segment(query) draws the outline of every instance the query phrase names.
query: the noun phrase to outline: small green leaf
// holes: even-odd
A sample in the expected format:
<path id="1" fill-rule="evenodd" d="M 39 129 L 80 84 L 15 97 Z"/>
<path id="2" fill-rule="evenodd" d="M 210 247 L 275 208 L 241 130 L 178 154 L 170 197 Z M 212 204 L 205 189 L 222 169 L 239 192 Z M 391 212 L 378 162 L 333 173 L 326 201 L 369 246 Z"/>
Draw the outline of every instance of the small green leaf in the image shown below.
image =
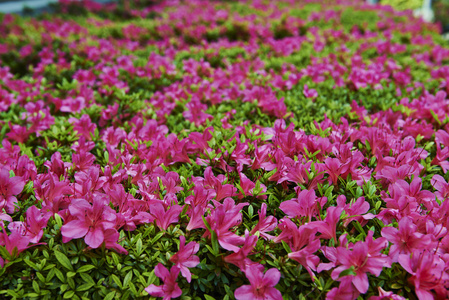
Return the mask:
<path id="1" fill-rule="evenodd" d="M 92 277 L 87 273 L 80 273 L 80 277 L 82 278 L 84 282 L 89 283 L 95 284 L 95 283 Z"/>
<path id="2" fill-rule="evenodd" d="M 62 282 L 65 283 L 65 278 L 63 274 L 58 268 L 55 268 L 53 269 L 55 273 L 57 278 Z"/>
<path id="3" fill-rule="evenodd" d="M 119 278 L 114 274 L 112 274 L 111 276 L 112 280 L 118 285 L 121 290 L 123 288 L 122 284 Z"/>
<path id="4" fill-rule="evenodd" d="M 353 270 L 355 269 L 354 266 L 351 266 L 350 268 L 343 271 L 339 274 L 339 278 L 350 275 L 355 275 L 353 276 L 357 275 L 355 271 Z"/>
<path id="5" fill-rule="evenodd" d="M 57 259 L 63 267 L 67 269 L 72 271 L 74 270 L 72 265 L 71 265 L 70 261 L 67 257 L 67 256 L 62 253 L 58 251 L 54 251 L 54 253 Z"/>
<path id="6" fill-rule="evenodd" d="M 81 267 L 77 270 L 77 273 L 83 273 L 91 270 L 95 268 L 95 266 L 91 265 L 85 265 Z"/>
<path id="7" fill-rule="evenodd" d="M 153 244 L 162 237 L 164 233 L 163 232 L 159 232 L 151 241 L 150 243 Z"/>
<path id="8" fill-rule="evenodd" d="M 68 299 L 73 297 L 75 293 L 75 291 L 71 290 L 66 292 L 65 292 L 63 297 L 64 299 Z"/>
<path id="9" fill-rule="evenodd" d="M 139 238 L 136 243 L 136 251 L 137 255 L 143 254 L 142 253 L 142 242 L 141 238 Z"/>
<path id="10" fill-rule="evenodd" d="M 432 116 L 439 125 L 443 124 L 442 123 L 439 119 L 438 115 L 431 109 L 430 108 L 430 112 Z"/>
<path id="11" fill-rule="evenodd" d="M 125 277 L 123 283 L 123 287 L 126 288 L 128 287 L 129 283 L 131 280 L 133 276 L 133 275 L 132 271 L 129 271 Z"/>
<path id="12" fill-rule="evenodd" d="M 1 256 L 6 259 L 8 260 L 12 260 L 13 258 L 12 256 L 4 246 L 0 246 L 0 256 Z"/>
<path id="13" fill-rule="evenodd" d="M 116 292 L 114 291 L 113 291 L 109 293 L 105 296 L 104 300 L 112 300 L 114 297 Z"/>
<path id="14" fill-rule="evenodd" d="M 287 253 L 291 253 L 292 251 L 290 247 L 285 241 L 281 241 L 283 247 L 286 251 Z"/>
<path id="15" fill-rule="evenodd" d="M 85 283 L 76 288 L 76 291 L 81 292 L 89 290 L 93 285 L 94 287 L 94 284 L 92 283 Z"/>
<path id="16" fill-rule="evenodd" d="M 40 288 L 38 282 L 34 280 L 32 283 L 33 289 L 36 293 L 40 293 Z"/>

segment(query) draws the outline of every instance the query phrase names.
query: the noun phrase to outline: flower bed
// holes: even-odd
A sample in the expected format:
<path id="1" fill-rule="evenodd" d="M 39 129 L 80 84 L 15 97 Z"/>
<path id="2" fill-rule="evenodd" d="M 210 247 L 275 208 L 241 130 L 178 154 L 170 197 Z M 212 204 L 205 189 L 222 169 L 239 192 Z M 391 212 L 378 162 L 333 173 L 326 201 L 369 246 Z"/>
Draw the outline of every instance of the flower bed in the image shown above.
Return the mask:
<path id="1" fill-rule="evenodd" d="M 136 1 L 126 8 L 110 5 L 61 3 L 61 13 L 33 19 L 4 15 L 0 27 L 0 226 L 0 297 L 16 299 L 123 299 L 156 297 L 190 299 L 390 299 L 445 299 L 449 297 L 449 182 L 449 99 L 449 49 L 435 27 L 413 18 L 409 12 L 396 12 L 387 7 L 372 7 L 360 1 L 289 1 L 218 2 Z"/>

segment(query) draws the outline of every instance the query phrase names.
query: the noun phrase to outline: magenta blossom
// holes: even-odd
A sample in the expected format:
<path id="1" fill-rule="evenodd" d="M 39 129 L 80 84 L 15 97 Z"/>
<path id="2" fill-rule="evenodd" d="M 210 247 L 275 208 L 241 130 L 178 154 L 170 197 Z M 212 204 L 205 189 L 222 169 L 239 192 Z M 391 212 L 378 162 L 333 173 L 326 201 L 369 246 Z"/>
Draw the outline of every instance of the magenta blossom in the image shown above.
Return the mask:
<path id="1" fill-rule="evenodd" d="M 305 97 L 314 99 L 314 98 L 318 97 L 318 94 L 316 90 L 314 89 L 309 89 L 308 85 L 306 85 L 308 84 L 304 85 L 304 89 L 303 93 Z"/>
<path id="2" fill-rule="evenodd" d="M 177 282 L 176 281 L 180 271 L 180 270 L 177 266 L 172 267 L 170 271 L 160 263 L 154 268 L 155 275 L 161 279 L 164 283 L 163 285 L 159 286 L 152 284 L 145 289 L 149 294 L 155 297 L 163 297 L 163 300 L 167 300 L 172 298 L 176 298 L 182 295 L 182 292 Z"/>
<path id="3" fill-rule="evenodd" d="M 186 242 L 185 236 L 180 236 L 180 240 L 179 251 L 173 255 L 170 259 L 171 262 L 174 263 L 174 266 L 180 269 L 182 275 L 186 278 L 189 283 L 191 282 L 191 274 L 188 268 L 193 268 L 197 266 L 200 261 L 198 257 L 194 255 L 199 251 L 199 244 L 195 242 L 191 242 L 185 245 L 185 240 Z"/>
<path id="4" fill-rule="evenodd" d="M 280 291 L 275 288 L 276 284 L 279 282 L 281 274 L 278 270 L 274 268 L 270 269 L 264 274 L 262 269 L 257 265 L 252 265 L 247 268 L 245 272 L 246 276 L 250 282 L 250 285 L 244 285 L 240 287 L 235 290 L 235 296 L 237 300 L 278 300 L 283 298 Z"/>
<path id="5" fill-rule="evenodd" d="M 0 169 L 0 208 L 6 208 L 6 211 L 10 214 L 14 212 L 15 208 L 14 204 L 17 203 L 17 199 L 15 196 L 22 192 L 25 185 L 25 181 L 20 176 L 11 177 L 7 168 L 4 167 Z"/>
<path id="6" fill-rule="evenodd" d="M 337 250 L 336 257 L 341 265 L 334 270 L 331 275 L 332 279 L 339 280 L 347 276 L 340 277 L 341 272 L 351 268 L 353 268 L 355 275 L 349 275 L 352 283 L 359 292 L 363 294 L 367 292 L 369 287 L 369 283 L 367 274 L 368 272 L 376 276 L 379 276 L 384 266 L 387 267 L 391 265 L 389 259 L 380 255 L 374 255 L 370 253 L 368 243 L 360 241 L 354 245 L 352 252 L 344 247 L 338 247 Z"/>
<path id="7" fill-rule="evenodd" d="M 392 261 L 397 261 L 399 254 L 409 254 L 415 249 L 427 249 L 432 242 L 431 235 L 426 235 L 419 233 L 417 227 L 410 218 L 404 216 L 399 222 L 399 228 L 397 229 L 393 227 L 384 227 L 381 232 L 382 236 L 386 238 L 392 245 L 389 252 L 389 256 L 394 260 Z"/>
<path id="8" fill-rule="evenodd" d="M 371 300 L 404 300 L 407 299 L 403 297 L 395 294 L 392 291 L 388 292 L 384 290 L 380 287 L 378 287 L 379 295 L 380 296 L 372 296 L 368 299 Z"/>
<path id="9" fill-rule="evenodd" d="M 73 219 L 61 227 L 61 232 L 66 242 L 72 239 L 84 237 L 86 244 L 93 248 L 98 248 L 103 243 L 105 238 L 104 233 L 105 230 L 114 227 L 116 218 L 115 212 L 99 197 L 95 197 L 93 201 L 93 207 L 90 203 L 83 199 L 74 199 L 68 210 L 75 219 Z"/>
<path id="10" fill-rule="evenodd" d="M 449 283 L 448 265 L 442 258 L 430 251 L 425 250 L 423 251 L 416 250 L 411 254 L 400 254 L 398 259 L 399 263 L 408 273 L 412 275 L 407 281 L 414 285 L 416 294 L 420 300 L 445 299 L 448 297 Z M 432 290 L 439 296 L 435 297 L 433 291 Z"/>

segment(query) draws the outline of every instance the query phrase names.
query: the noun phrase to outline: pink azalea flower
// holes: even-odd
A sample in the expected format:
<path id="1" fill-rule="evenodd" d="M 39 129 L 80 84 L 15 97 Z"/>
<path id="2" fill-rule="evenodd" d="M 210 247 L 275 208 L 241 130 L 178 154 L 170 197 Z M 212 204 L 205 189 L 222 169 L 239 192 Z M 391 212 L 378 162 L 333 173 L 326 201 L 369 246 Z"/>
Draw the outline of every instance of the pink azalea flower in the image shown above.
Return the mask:
<path id="1" fill-rule="evenodd" d="M 180 269 L 182 275 L 186 278 L 189 283 L 191 282 L 191 274 L 188 268 L 193 268 L 197 266 L 200 261 L 198 257 L 194 255 L 199 251 L 199 244 L 195 242 L 191 242 L 185 245 L 185 240 L 186 242 L 185 236 L 180 236 L 180 240 L 179 251 L 170 257 L 170 261 L 175 264 L 173 265 Z"/>
<path id="2" fill-rule="evenodd" d="M 170 224 L 178 222 L 179 216 L 183 208 L 179 205 L 172 205 L 167 211 L 164 207 L 162 203 L 157 203 L 150 206 L 150 213 L 152 217 L 154 217 L 157 226 L 162 230 L 167 230 L 167 229 L 170 225 Z"/>
<path id="3" fill-rule="evenodd" d="M 259 221 L 256 226 L 252 229 L 250 233 L 254 235 L 258 232 L 264 239 L 271 239 L 275 238 L 271 235 L 266 233 L 272 231 L 276 228 L 277 224 L 277 220 L 274 216 L 270 216 L 266 217 L 267 211 L 267 205 L 266 203 L 262 203 L 261 208 L 258 212 L 259 217 Z"/>
<path id="4" fill-rule="evenodd" d="M 232 198 L 227 198 L 223 200 L 223 205 L 215 201 L 216 209 L 212 211 L 211 215 L 207 216 L 206 219 L 210 226 L 212 231 L 215 231 L 219 243 L 224 249 L 237 252 L 239 249 L 238 245 L 242 245 L 244 242 L 244 238 L 234 233 L 231 228 L 240 224 L 242 220 L 242 215 L 240 211 L 245 206 L 249 203 L 240 203 L 237 206 Z M 204 235 L 206 237 L 211 235 L 208 229 Z"/>
<path id="5" fill-rule="evenodd" d="M 160 263 L 154 268 L 154 271 L 156 276 L 160 278 L 164 282 L 163 285 L 159 286 L 152 284 L 145 289 L 148 293 L 154 297 L 163 297 L 163 300 L 168 300 L 172 298 L 176 298 L 182 295 L 182 291 L 176 281 L 180 271 L 180 270 L 177 266 L 172 267 L 170 271 Z"/>
<path id="6" fill-rule="evenodd" d="M 250 180 L 247 176 L 242 173 L 239 173 L 240 179 L 240 183 L 243 193 L 238 195 L 238 198 L 241 199 L 249 195 L 254 196 L 254 190 L 256 186 L 256 184 Z M 266 186 L 262 184 L 261 183 L 259 189 L 260 189 L 259 193 L 262 192 L 266 192 Z M 265 195 L 261 195 L 259 196 L 255 195 L 260 199 L 265 199 L 268 197 Z"/>
<path id="7" fill-rule="evenodd" d="M 6 208 L 7 213 L 13 213 L 15 209 L 14 203 L 17 203 L 17 199 L 15 196 L 22 192 L 25 185 L 25 182 L 22 177 L 18 176 L 12 177 L 10 178 L 9 170 L 5 167 L 0 169 L 0 208 Z"/>
<path id="8" fill-rule="evenodd" d="M 379 288 L 378 286 L 379 296 L 372 296 L 368 299 L 371 300 L 407 300 L 404 297 L 397 295 L 390 291 L 391 292 L 388 292 L 384 290 L 380 287 Z"/>
<path id="9" fill-rule="evenodd" d="M 307 217 L 309 222 L 317 215 L 318 211 L 318 203 L 319 205 L 318 199 L 314 190 L 303 190 L 299 192 L 297 197 L 290 200 L 285 201 L 280 204 L 280 209 L 290 217 L 293 218 L 297 217 L 299 218 L 303 217 Z"/>
<path id="10" fill-rule="evenodd" d="M 104 239 L 105 247 L 108 249 L 113 249 L 120 253 L 124 254 L 128 254 L 128 251 L 120 245 L 118 243 L 118 239 L 119 241 L 120 234 L 116 229 L 112 228 L 109 228 L 104 231 Z"/>
<path id="11" fill-rule="evenodd" d="M 397 229 L 393 227 L 384 227 L 381 232 L 382 236 L 386 238 L 392 245 L 390 248 L 389 255 L 393 261 L 397 261 L 399 254 L 409 254 L 415 249 L 419 250 L 428 248 L 432 241 L 431 236 L 419 233 L 417 227 L 410 218 L 404 216 L 399 222 L 399 228 Z"/>
<path id="12" fill-rule="evenodd" d="M 308 243 L 306 246 L 299 250 L 288 254 L 288 257 L 296 261 L 300 264 L 307 270 L 313 281 L 314 281 L 314 275 L 312 271 L 315 271 L 317 266 L 320 261 L 319 257 L 313 254 L 319 250 L 321 245 L 319 240 L 314 235 L 310 235 Z"/>
<path id="13" fill-rule="evenodd" d="M 83 199 L 75 199 L 69 207 L 70 214 L 76 218 L 61 226 L 61 232 L 65 240 L 64 242 L 68 242 L 69 240 L 84 237 L 86 244 L 93 248 L 98 248 L 104 241 L 104 230 L 115 227 L 115 218 L 116 220 L 115 212 L 99 197 L 95 197 L 93 200 L 93 207 L 90 203 Z"/>
<path id="14" fill-rule="evenodd" d="M 264 274 L 260 267 L 256 265 L 252 265 L 247 268 L 245 272 L 246 276 L 250 282 L 250 285 L 244 285 L 236 289 L 234 294 L 237 300 L 278 300 L 283 298 L 280 291 L 275 288 L 276 284 L 279 282 L 281 274 L 278 270 L 274 268 L 270 269 Z"/>
<path id="15" fill-rule="evenodd" d="M 448 198 L 449 196 L 449 185 L 443 177 L 439 175 L 434 175 L 431 180 L 431 183 L 433 187 L 438 191 L 434 193 L 441 201 L 442 201 Z"/>
<path id="16" fill-rule="evenodd" d="M 340 216 L 344 208 L 331 206 L 327 209 L 327 213 L 326 217 L 324 221 L 317 221 L 310 223 L 310 227 L 313 228 L 317 229 L 317 231 L 321 233 L 320 238 L 328 239 L 332 239 L 333 238 L 335 242 L 337 239 L 336 232 L 336 228 L 337 224 L 340 220 Z"/>
<path id="17" fill-rule="evenodd" d="M 21 221 L 11 222 L 8 226 L 12 233 L 15 231 L 29 238 L 31 243 L 38 243 L 41 238 L 42 238 L 43 234 L 43 228 L 46 227 L 48 221 L 52 214 L 48 212 L 44 213 L 35 206 L 28 207 L 26 214 L 26 222 L 19 222 Z"/>
<path id="18" fill-rule="evenodd" d="M 449 288 L 449 276 L 447 263 L 438 255 L 426 250 L 422 251 L 416 250 L 411 254 L 400 254 L 398 259 L 399 263 L 406 271 L 412 275 L 408 280 L 408 281 L 414 285 L 416 294 L 420 300 L 430 300 L 435 299 L 434 295 L 432 292 L 433 289 L 438 295 L 443 295 L 443 297 L 438 297 L 438 299 L 447 299 L 447 292 Z"/>
<path id="19" fill-rule="evenodd" d="M 379 256 L 375 256 L 369 253 L 368 243 L 359 241 L 354 246 L 352 251 L 343 247 L 337 247 L 337 259 L 341 265 L 334 270 L 331 275 L 332 279 L 339 280 L 340 273 L 352 267 L 354 268 L 355 275 L 349 275 L 353 284 L 358 291 L 363 294 L 366 293 L 369 287 L 369 283 L 367 273 L 368 272 L 376 276 L 379 276 L 384 266 L 389 266 L 389 261 L 387 258 Z"/>
<path id="20" fill-rule="evenodd" d="M 318 97 L 318 94 L 316 90 L 314 89 L 309 89 L 308 85 L 306 85 L 308 84 L 304 85 L 304 89 L 303 93 L 305 97 L 314 99 L 314 98 Z"/>
<path id="21" fill-rule="evenodd" d="M 3 231 L 0 235 L 0 246 L 4 246 L 7 251 L 8 251 L 10 255 L 16 255 L 30 247 L 29 244 L 29 238 L 26 236 L 21 235 L 19 232 L 13 232 L 8 236 L 3 225 L 1 223 L 1 227 Z M 4 264 L 3 258 L 2 260 L 0 256 L 0 266 L 3 267 L 3 262 Z"/>
<path id="22" fill-rule="evenodd" d="M 253 250 L 258 240 L 258 237 L 254 235 L 249 235 L 248 231 L 246 231 L 245 234 L 245 242 L 243 246 L 237 251 L 229 255 L 224 258 L 224 262 L 231 263 L 239 267 L 242 271 L 246 271 L 247 267 L 253 264 L 257 264 L 249 259 L 248 256 Z"/>
<path id="23" fill-rule="evenodd" d="M 339 287 L 334 288 L 329 291 L 326 296 L 326 300 L 352 300 L 357 299 L 360 294 L 358 290 L 351 284 L 351 280 L 347 278 L 343 278 L 341 282 Z"/>

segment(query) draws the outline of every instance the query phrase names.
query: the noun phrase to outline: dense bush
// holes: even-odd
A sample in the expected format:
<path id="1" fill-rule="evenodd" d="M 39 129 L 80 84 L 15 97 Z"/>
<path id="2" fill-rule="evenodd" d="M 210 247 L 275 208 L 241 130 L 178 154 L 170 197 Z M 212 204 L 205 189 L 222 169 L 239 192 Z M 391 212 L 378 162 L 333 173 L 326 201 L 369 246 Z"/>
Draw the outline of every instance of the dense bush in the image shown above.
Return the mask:
<path id="1" fill-rule="evenodd" d="M 135 1 L 127 6 L 103 6 L 86 1 L 78 5 L 61 1 L 58 14 L 27 18 L 3 14 L 0 27 L 0 226 L 0 297 L 7 299 L 130 299 L 134 298 L 229 299 L 445 299 L 449 297 L 449 174 L 449 99 L 449 48 L 434 26 L 413 18 L 409 12 L 395 12 L 389 7 L 372 7 L 361 1 L 253 1 L 244 2 L 224 1 Z"/>

